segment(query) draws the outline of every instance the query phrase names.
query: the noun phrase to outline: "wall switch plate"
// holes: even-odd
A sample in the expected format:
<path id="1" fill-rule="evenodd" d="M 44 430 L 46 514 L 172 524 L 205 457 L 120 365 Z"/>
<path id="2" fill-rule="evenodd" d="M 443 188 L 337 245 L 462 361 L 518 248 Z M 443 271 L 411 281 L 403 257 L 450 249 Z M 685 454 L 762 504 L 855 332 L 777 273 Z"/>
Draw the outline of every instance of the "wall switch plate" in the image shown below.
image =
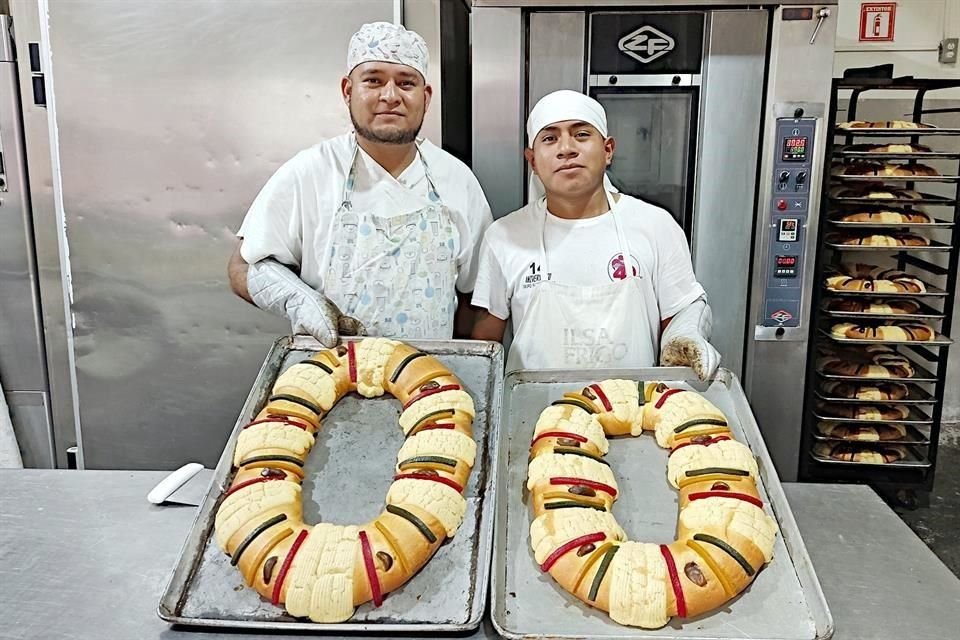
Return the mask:
<path id="1" fill-rule="evenodd" d="M 960 39 L 956 38 L 949 38 L 942 40 L 939 46 L 939 63 L 956 63 L 958 58 L 958 45 L 960 45 Z"/>

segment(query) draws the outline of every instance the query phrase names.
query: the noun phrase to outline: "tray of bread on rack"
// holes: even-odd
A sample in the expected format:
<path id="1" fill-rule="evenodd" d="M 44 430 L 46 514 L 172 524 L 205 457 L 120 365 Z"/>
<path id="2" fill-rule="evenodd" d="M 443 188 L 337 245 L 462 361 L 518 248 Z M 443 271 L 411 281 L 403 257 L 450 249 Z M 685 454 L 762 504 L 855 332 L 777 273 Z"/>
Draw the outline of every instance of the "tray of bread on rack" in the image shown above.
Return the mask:
<path id="1" fill-rule="evenodd" d="M 825 464 L 846 465 L 863 465 L 893 467 L 903 467 L 926 468 L 931 466 L 931 462 L 914 445 L 892 444 L 870 444 L 843 442 L 817 442 L 810 453 L 811 457 L 818 462 Z"/>
<path id="2" fill-rule="evenodd" d="M 828 442 L 875 443 L 888 443 L 922 445 L 927 445 L 930 441 L 930 437 L 912 425 L 889 424 L 879 423 L 875 425 L 857 424 L 848 424 L 829 421 L 818 421 L 813 432 L 814 440 Z"/>
<path id="3" fill-rule="evenodd" d="M 885 323 L 867 322 L 868 323 L 843 321 L 832 324 L 829 329 L 823 328 L 819 329 L 820 334 L 837 343 L 849 345 L 876 344 L 896 344 L 934 346 L 938 347 L 952 345 L 952 340 L 936 331 L 933 327 L 921 322 L 889 322 Z"/>
<path id="4" fill-rule="evenodd" d="M 818 348 L 820 352 L 815 364 L 815 369 L 819 376 L 827 380 L 874 382 L 887 381 L 902 382 L 906 381 L 933 383 L 937 381 L 936 376 L 904 354 L 887 345 L 867 344 L 858 349 L 843 347 L 836 348 L 832 345 L 822 345 Z"/>
<path id="5" fill-rule="evenodd" d="M 890 205 L 904 206 L 925 205 L 937 205 L 952 206 L 956 203 L 955 199 L 944 196 L 922 192 L 893 185 L 887 185 L 880 182 L 866 182 L 868 183 L 834 185 L 829 192 L 829 200 L 834 203 L 843 204 Z"/>
<path id="6" fill-rule="evenodd" d="M 834 152 L 834 157 L 867 160 L 887 159 L 908 160 L 933 159 L 952 159 L 958 157 L 956 153 L 936 151 L 924 144 L 905 142 L 883 142 L 854 144 L 841 147 Z"/>
<path id="7" fill-rule="evenodd" d="M 951 251 L 953 247 L 947 244 L 919 234 L 898 230 L 882 230 L 864 231 L 842 231 L 828 232 L 824 238 L 825 245 L 833 249 L 843 251 L 887 251 L 894 249 L 901 251 L 924 252 Z"/>
<path id="8" fill-rule="evenodd" d="M 927 425 L 932 423 L 931 417 L 914 406 L 878 403 L 854 405 L 816 401 L 813 414 L 817 419 L 847 423 L 865 423 L 870 424 L 876 422 L 921 425 Z"/>
<path id="9" fill-rule="evenodd" d="M 912 161 L 904 162 L 883 162 L 879 160 L 865 160 L 859 159 L 846 162 L 834 162 L 831 167 L 831 175 L 833 179 L 844 181 L 877 182 L 955 182 L 960 180 L 960 176 L 954 175 L 944 175 L 937 169 L 929 165 Z"/>
<path id="10" fill-rule="evenodd" d="M 814 395 L 821 400 L 832 403 L 848 404 L 868 402 L 881 402 L 887 404 L 931 404 L 935 402 L 935 398 L 927 391 L 917 384 L 901 382 L 856 382 L 824 380 L 814 388 Z"/>
<path id="11" fill-rule="evenodd" d="M 913 208 L 901 208 L 883 205 L 872 205 L 867 207 L 850 207 L 845 210 L 839 210 L 828 212 L 828 222 L 834 227 L 841 229 L 876 229 L 885 228 L 906 229 L 914 227 L 921 228 L 952 228 L 953 222 L 932 217 L 922 210 Z M 877 230 L 871 233 L 879 233 Z"/>
<path id="12" fill-rule="evenodd" d="M 960 128 L 951 128 L 939 127 L 929 124 L 901 120 L 871 121 L 853 120 L 837 124 L 834 131 L 835 135 L 853 137 L 899 137 L 928 136 L 936 135 L 951 136 L 960 135 Z"/>
<path id="13" fill-rule="evenodd" d="M 849 262 L 836 265 L 823 283 L 826 290 L 835 295 L 877 296 L 898 298 L 903 297 L 921 297 L 925 296 L 938 297 L 946 296 L 948 292 L 929 284 L 909 273 L 900 270 L 870 264 Z"/>
<path id="14" fill-rule="evenodd" d="M 831 318 L 848 319 L 861 321 L 868 320 L 881 320 L 891 319 L 911 321 L 939 320 L 945 316 L 942 312 L 917 300 L 905 299 L 861 299 L 849 297 L 829 297 L 821 302 L 820 308 L 824 315 Z"/>

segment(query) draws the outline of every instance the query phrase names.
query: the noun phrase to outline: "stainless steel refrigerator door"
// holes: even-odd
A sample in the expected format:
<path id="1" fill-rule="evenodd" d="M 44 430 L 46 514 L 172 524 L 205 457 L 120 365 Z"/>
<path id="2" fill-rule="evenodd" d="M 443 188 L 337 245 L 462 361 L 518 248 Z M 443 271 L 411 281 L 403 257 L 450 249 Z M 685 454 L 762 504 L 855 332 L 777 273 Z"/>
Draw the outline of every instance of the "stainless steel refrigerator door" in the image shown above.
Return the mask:
<path id="1" fill-rule="evenodd" d="M 0 231 L 0 362 L 0 376 L 25 465 L 29 467 L 53 467 L 54 442 L 47 400 L 47 379 L 32 220 L 25 162 L 17 66 L 9 33 L 10 23 L 9 16 L 0 16 Z"/>
<path id="2" fill-rule="evenodd" d="M 289 332 L 289 324 L 240 301 L 227 288 L 225 268 L 236 241 L 234 235 L 248 206 L 272 172 L 297 152 L 351 126 L 339 90 L 349 36 L 364 22 L 394 19 L 392 0 L 259 2 L 248 1 L 171 3 L 111 3 L 81 0 L 49 3 L 49 37 L 53 68 L 46 69 L 59 141 L 60 185 L 73 291 L 76 379 L 84 465 L 89 468 L 173 468 L 191 459 L 213 466 L 263 357 L 277 335 Z"/>

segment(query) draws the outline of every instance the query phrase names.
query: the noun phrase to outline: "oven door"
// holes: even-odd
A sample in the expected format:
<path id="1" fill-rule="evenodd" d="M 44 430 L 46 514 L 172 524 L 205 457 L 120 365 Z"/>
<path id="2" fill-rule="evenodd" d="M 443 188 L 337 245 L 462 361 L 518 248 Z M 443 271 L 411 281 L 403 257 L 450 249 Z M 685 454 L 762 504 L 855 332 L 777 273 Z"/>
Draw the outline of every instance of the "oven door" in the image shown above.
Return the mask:
<path id="1" fill-rule="evenodd" d="M 614 159 L 608 173 L 617 190 L 664 208 L 671 213 L 683 229 L 689 241 L 692 233 L 694 177 L 696 173 L 697 116 L 699 111 L 699 86 L 591 87 L 591 95 L 603 105 L 607 114 L 609 134 L 617 142 Z"/>

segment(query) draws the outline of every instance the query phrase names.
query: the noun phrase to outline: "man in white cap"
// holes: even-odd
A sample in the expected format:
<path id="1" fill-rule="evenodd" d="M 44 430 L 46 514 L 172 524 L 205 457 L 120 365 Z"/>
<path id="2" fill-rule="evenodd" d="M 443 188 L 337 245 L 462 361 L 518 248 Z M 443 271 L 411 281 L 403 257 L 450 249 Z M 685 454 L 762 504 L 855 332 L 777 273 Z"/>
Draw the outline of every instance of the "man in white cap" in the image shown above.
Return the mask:
<path id="1" fill-rule="evenodd" d="M 493 219 L 477 179 L 462 162 L 418 136 L 433 90 L 426 82 L 428 55 L 425 42 L 417 33 L 387 22 L 364 24 L 351 39 L 341 91 L 353 124 L 353 132 L 328 139 L 297 154 L 272 176 L 251 206 L 237 235 L 242 239 L 228 267 L 232 291 L 261 308 L 290 319 L 294 333 L 310 333 L 327 347 L 335 345 L 340 334 L 365 334 L 410 339 L 451 339 L 458 310 L 468 309 L 465 295 L 473 290 L 476 270 L 476 252 L 483 232 Z"/>
<path id="2" fill-rule="evenodd" d="M 478 274 L 472 303 L 481 309 L 472 336 L 477 339 L 502 340 L 508 319 L 512 319 L 514 334 L 506 369 L 617 367 L 647 367 L 657 365 L 690 365 L 703 380 L 712 375 L 719 365 L 719 354 L 708 342 L 711 318 L 702 286 L 696 281 L 684 233 L 667 211 L 627 195 L 613 193 L 604 173 L 614 157 L 615 141 L 607 135 L 606 113 L 600 103 L 580 93 L 564 90 L 544 96 L 531 111 L 527 124 L 528 145 L 524 153 L 536 178 L 531 203 L 497 221 L 487 230 L 480 250 Z M 541 187 L 545 196 L 536 196 Z"/>

